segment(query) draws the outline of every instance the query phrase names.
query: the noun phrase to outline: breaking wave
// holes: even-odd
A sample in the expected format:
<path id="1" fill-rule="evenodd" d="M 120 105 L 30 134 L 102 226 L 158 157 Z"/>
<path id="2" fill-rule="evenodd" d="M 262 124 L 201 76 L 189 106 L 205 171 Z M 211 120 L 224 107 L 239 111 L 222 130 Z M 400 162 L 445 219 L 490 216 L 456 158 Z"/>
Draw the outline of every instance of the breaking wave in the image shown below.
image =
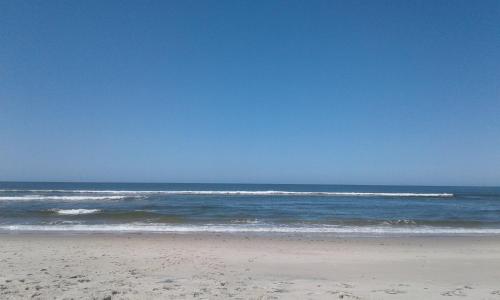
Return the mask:
<path id="1" fill-rule="evenodd" d="M 403 235 L 407 234 L 418 235 L 462 235 L 475 234 L 495 235 L 500 234 L 500 228 L 459 228 L 418 226 L 409 228 L 376 226 L 329 226 L 307 227 L 271 226 L 260 225 L 256 226 L 248 225 L 244 226 L 232 225 L 174 225 L 152 224 L 121 224 L 87 225 L 74 224 L 66 225 L 1 225 L 0 230 L 13 231 L 34 231 L 87 232 L 145 232 L 196 233 L 206 232 L 219 233 L 320 233 L 343 234 L 380 235 Z"/>
<path id="2" fill-rule="evenodd" d="M 51 192 L 64 193 L 77 193 L 100 194 L 119 194 L 123 196 L 109 196 L 105 198 L 116 197 L 126 197 L 122 195 L 146 195 L 150 194 L 181 195 L 232 195 L 236 196 L 240 195 L 245 196 L 314 196 L 329 196 L 374 197 L 452 197 L 455 195 L 451 193 L 414 193 L 392 192 L 346 192 L 300 191 L 279 191 L 275 190 L 263 191 L 233 191 L 229 190 L 225 191 L 216 191 L 206 190 L 208 191 L 186 190 L 170 191 L 166 190 L 160 191 L 142 191 L 120 190 L 0 190 L 3 192 L 30 192 L 47 193 Z M 71 197 L 79 197 L 77 196 L 58 196 L 62 198 Z M 56 198 L 56 196 L 45 196 L 48 198 Z M 3 198 L 15 198 L 13 197 L 0 197 L 0 201 Z M 33 197 L 31 196 L 19 196 L 22 197 Z M 84 196 L 88 199 L 92 197 Z"/>
<path id="3" fill-rule="evenodd" d="M 60 215 L 75 215 L 92 214 L 97 213 L 101 211 L 100 209 L 54 209 L 56 210 L 51 210 L 53 211 Z"/>
<path id="4" fill-rule="evenodd" d="M 96 196 L 56 196 L 34 195 L 25 195 L 21 196 L 0 196 L 0 201 L 30 201 L 43 200 L 66 201 L 71 201 L 94 200 L 114 200 L 123 199 L 131 196 L 122 195 L 120 196 L 116 195 Z"/>

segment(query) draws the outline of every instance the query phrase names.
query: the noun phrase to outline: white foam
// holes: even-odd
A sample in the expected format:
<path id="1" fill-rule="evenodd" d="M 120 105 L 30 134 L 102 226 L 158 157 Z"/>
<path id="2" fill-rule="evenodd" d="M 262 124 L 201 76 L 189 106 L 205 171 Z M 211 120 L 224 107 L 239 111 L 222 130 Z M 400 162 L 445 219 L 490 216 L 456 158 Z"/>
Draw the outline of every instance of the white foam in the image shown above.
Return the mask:
<path id="1" fill-rule="evenodd" d="M 4 192 L 50 192 L 73 193 L 86 193 L 109 194 L 118 194 L 127 195 L 136 194 L 140 195 L 149 194 L 192 195 L 254 195 L 289 196 L 332 196 L 371 197 L 452 197 L 455 195 L 451 193 L 403 193 L 397 192 L 393 193 L 385 192 L 333 192 L 311 191 L 279 191 L 275 190 L 261 191 L 228 191 L 221 191 L 223 190 L 216 191 L 204 190 L 206 191 L 187 190 L 167 191 L 169 190 L 157 191 L 149 191 L 113 190 L 0 190 Z"/>
<path id="2" fill-rule="evenodd" d="M 60 215 L 73 215 L 92 214 L 97 213 L 101 211 L 100 209 L 60 209 L 58 210 L 51 210 L 54 211 Z"/>
<path id="3" fill-rule="evenodd" d="M 46 200 L 69 201 L 95 200 L 116 200 L 125 198 L 129 197 L 124 195 L 120 196 L 113 195 L 113 196 L 108 195 L 106 196 L 53 196 L 31 195 L 25 195 L 21 196 L 0 196 L 0 201 L 23 201 Z"/>
<path id="4" fill-rule="evenodd" d="M 4 225 L 0 226 L 0 230 L 15 231 L 58 231 L 65 232 L 69 231 L 74 232 L 143 232 L 198 233 L 206 232 L 209 233 L 321 233 L 344 234 L 381 235 L 477 235 L 496 235 L 500 234 L 500 228 L 462 228 L 440 227 L 418 226 L 407 228 L 401 228 L 378 226 L 373 227 L 363 226 L 333 226 L 311 227 L 266 226 L 248 226 L 226 225 L 171 225 L 149 224 L 119 224 L 115 225 Z"/>

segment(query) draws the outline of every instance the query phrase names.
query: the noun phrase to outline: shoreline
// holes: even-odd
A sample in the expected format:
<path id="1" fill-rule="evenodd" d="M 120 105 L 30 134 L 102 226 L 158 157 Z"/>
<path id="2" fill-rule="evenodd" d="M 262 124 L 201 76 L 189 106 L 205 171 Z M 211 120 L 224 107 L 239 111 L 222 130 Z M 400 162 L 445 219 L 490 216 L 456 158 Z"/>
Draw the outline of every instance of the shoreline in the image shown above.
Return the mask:
<path id="1" fill-rule="evenodd" d="M 344 233 L 330 232 L 283 232 L 261 231 L 159 231 L 114 231 L 100 230 L 96 231 L 90 230 L 10 230 L 0 229 L 0 240 L 2 236 L 91 236 L 108 236 L 112 237 L 127 236 L 144 236 L 157 237 L 188 236 L 204 238 L 216 237 L 233 238 L 248 238 L 265 240 L 269 239 L 273 240 L 278 239 L 291 241 L 296 239 L 309 241 L 345 239 L 350 240 L 362 240 L 366 239 L 389 240 L 419 240 L 417 239 L 430 240 L 477 239 L 486 240 L 500 240 L 500 233 L 484 233 L 480 234 L 472 233 L 453 233 L 449 234 L 433 233 L 368 233 L 348 232 Z"/>
<path id="2" fill-rule="evenodd" d="M 17 299 L 32 297 L 36 299 L 58 298 L 135 299 L 319 299 L 440 299 L 444 296 L 475 299 L 500 299 L 500 236 L 404 237 L 352 237 L 305 235 L 269 235 L 205 233 L 82 233 L 0 232 L 0 298 Z"/>
<path id="3" fill-rule="evenodd" d="M 456 236 L 471 237 L 481 236 L 488 237 L 500 237 L 500 228 L 492 227 L 441 227 L 423 226 L 401 227 L 379 226 L 311 226 L 307 227 L 273 226 L 244 226 L 227 224 L 219 225 L 212 224 L 208 225 L 178 224 L 173 225 L 157 224 L 94 224 L 54 225 L 30 225 L 18 224 L 16 225 L 0 225 L 0 233 L 68 233 L 83 234 L 96 233 L 119 234 L 203 234 L 207 235 L 214 234 L 257 235 L 300 235 L 323 236 L 356 237 L 403 237 L 407 236 L 416 237 L 452 237 Z"/>

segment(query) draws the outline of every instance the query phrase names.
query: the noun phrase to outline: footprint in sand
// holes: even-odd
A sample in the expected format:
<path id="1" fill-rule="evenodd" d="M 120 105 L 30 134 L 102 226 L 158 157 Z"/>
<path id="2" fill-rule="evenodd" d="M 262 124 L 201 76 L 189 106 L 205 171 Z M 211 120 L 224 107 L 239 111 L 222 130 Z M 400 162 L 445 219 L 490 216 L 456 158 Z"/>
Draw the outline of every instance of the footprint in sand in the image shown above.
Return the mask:
<path id="1" fill-rule="evenodd" d="M 466 294 L 462 288 L 457 288 L 457 289 L 449 291 L 447 291 L 440 294 L 443 296 L 466 296 Z"/>
<path id="2" fill-rule="evenodd" d="M 383 291 L 385 292 L 385 293 L 394 295 L 395 294 L 401 294 L 406 293 L 405 291 L 394 289 L 387 289 Z"/>
<path id="3" fill-rule="evenodd" d="M 327 291 L 330 293 L 337 296 L 340 299 L 357 299 L 355 300 L 361 299 L 361 298 L 349 292 L 345 291 L 339 291 L 333 290 L 335 291 Z"/>
<path id="4" fill-rule="evenodd" d="M 338 287 L 339 286 L 343 288 L 354 288 L 354 285 L 347 283 L 338 283 Z"/>
<path id="5" fill-rule="evenodd" d="M 394 295 L 398 294 L 402 294 L 406 293 L 406 291 L 394 289 L 385 289 L 383 290 L 372 290 L 372 292 L 383 292 L 387 294 Z"/>

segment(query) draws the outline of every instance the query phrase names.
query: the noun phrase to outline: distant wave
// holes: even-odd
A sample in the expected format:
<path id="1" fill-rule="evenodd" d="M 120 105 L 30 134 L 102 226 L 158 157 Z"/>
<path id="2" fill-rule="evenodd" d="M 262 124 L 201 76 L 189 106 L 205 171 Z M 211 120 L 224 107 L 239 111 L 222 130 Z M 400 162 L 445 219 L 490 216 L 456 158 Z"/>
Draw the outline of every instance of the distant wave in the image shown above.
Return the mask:
<path id="1" fill-rule="evenodd" d="M 199 233 L 203 232 L 222 233 L 318 233 L 344 234 L 365 235 L 403 235 L 407 234 L 418 235 L 464 235 L 473 234 L 496 235 L 500 234 L 500 228 L 460 228 L 440 227 L 420 226 L 400 228 L 396 227 L 372 226 L 343 226 L 301 227 L 273 226 L 256 226 L 248 225 L 244 226 L 232 225 L 164 225 L 142 224 L 90 225 L 72 224 L 70 225 L 1 225 L 0 230 L 13 231 L 56 231 L 65 232 L 69 231 L 76 232 L 144 232 Z"/>
<path id="2" fill-rule="evenodd" d="M 0 190 L 4 192 L 48 192 L 71 193 L 85 193 L 108 194 L 135 195 L 153 194 L 180 195 L 226 195 L 259 196 L 259 195 L 266 196 L 266 195 L 273 196 L 337 196 L 360 197 L 431 197 L 452 197 L 455 195 L 451 193 L 408 193 L 396 192 L 392 193 L 388 192 L 340 192 L 306 191 L 276 191 L 272 190 L 266 191 L 200 191 L 193 190 L 165 191 L 141 191 L 119 190 Z"/>
<path id="3" fill-rule="evenodd" d="M 54 209 L 56 210 L 51 210 L 53 211 L 60 215 L 77 215 L 90 214 L 97 213 L 101 211 L 100 209 Z"/>
<path id="4" fill-rule="evenodd" d="M 0 196 L 0 201 L 22 201 L 45 200 L 71 201 L 92 200 L 114 200 L 126 198 L 129 196 L 113 196 L 109 195 L 105 196 L 53 196 L 31 195 L 25 195 L 21 196 Z"/>

